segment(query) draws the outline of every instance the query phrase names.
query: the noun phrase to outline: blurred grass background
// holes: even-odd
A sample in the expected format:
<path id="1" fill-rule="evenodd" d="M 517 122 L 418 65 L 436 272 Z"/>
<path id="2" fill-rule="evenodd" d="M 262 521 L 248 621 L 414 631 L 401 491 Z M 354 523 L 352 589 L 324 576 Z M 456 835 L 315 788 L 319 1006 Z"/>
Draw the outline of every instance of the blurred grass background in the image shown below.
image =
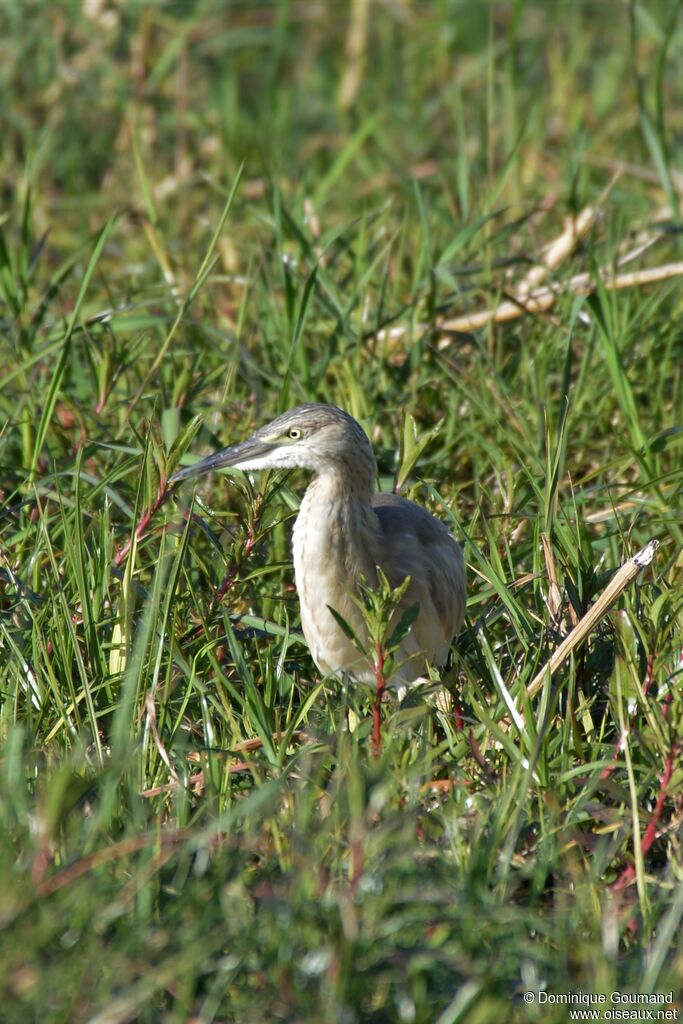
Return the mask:
<path id="1" fill-rule="evenodd" d="M 3 1021 L 439 1022 L 566 1021 L 566 1006 L 524 1002 L 523 992 L 681 993 L 683 974 L 682 758 L 683 568 L 681 557 L 683 292 L 677 278 L 617 292 L 603 287 L 598 274 L 644 244 L 628 268 L 681 261 L 683 22 L 680 3 L 367 0 L 259 3 L 5 2 L 0 9 L 1 156 L 0 285 L 0 821 L 0 1000 Z M 339 403 L 362 422 L 376 446 L 383 488 L 396 482 L 443 517 L 465 543 L 470 579 L 469 618 L 446 679 L 455 703 L 450 711 L 421 694 L 386 709 L 383 753 L 372 756 L 369 699 L 318 678 L 300 634 L 287 537 L 304 477 L 202 481 L 189 516 L 190 488 L 143 520 L 186 449 L 198 454 L 239 439 L 286 407 L 309 400 Z M 587 204 L 600 208 L 592 229 L 552 276 L 559 297 L 551 312 L 472 332 L 440 330 L 440 319 L 495 306 Z M 654 537 L 661 543 L 654 565 L 537 699 L 526 700 L 526 686 L 621 563 Z M 596 284 L 590 296 L 572 293 L 567 281 L 585 270 Z M 414 449 L 438 427 L 415 464 Z"/>

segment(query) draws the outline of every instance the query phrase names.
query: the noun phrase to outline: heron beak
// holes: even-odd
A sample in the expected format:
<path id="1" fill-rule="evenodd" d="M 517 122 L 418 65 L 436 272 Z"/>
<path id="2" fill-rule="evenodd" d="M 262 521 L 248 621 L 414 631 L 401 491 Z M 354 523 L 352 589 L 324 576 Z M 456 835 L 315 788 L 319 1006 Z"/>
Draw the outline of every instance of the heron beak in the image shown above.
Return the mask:
<path id="1" fill-rule="evenodd" d="M 275 446 L 256 437 L 252 437 L 243 442 L 223 449 L 192 465 L 178 471 L 167 482 L 172 485 L 189 477 L 206 473 L 226 467 L 238 467 L 247 466 L 255 460 L 262 458 L 270 453 Z"/>

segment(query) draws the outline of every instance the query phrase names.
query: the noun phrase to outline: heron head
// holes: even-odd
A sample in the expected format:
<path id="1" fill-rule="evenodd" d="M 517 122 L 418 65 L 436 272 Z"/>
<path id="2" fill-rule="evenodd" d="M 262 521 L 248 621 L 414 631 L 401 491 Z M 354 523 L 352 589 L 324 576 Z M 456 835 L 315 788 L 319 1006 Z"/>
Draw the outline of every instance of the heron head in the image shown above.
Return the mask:
<path id="1" fill-rule="evenodd" d="M 171 484 L 190 476 L 225 467 L 232 467 L 247 471 L 264 469 L 300 467 L 319 473 L 347 461 L 369 463 L 371 473 L 374 477 L 374 458 L 368 438 L 358 423 L 348 414 L 335 406 L 320 404 L 306 404 L 286 412 L 258 430 L 247 440 L 224 449 L 177 473 L 170 480 Z"/>

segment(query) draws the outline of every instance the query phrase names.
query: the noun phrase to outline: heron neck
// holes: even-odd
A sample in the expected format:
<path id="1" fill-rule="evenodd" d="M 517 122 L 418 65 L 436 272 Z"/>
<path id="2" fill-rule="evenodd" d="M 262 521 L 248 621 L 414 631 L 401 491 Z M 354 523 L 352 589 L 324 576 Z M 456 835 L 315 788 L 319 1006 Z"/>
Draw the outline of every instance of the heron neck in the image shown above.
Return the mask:
<path id="1" fill-rule="evenodd" d="M 317 501 L 328 501 L 340 504 L 367 505 L 370 509 L 372 497 L 375 492 L 376 464 L 373 456 L 359 450 L 352 460 L 340 459 L 328 463 L 316 472 L 309 486 Z"/>
<path id="2" fill-rule="evenodd" d="M 373 477 L 339 472 L 328 465 L 324 470 L 315 474 L 305 493 L 294 529 L 294 556 L 297 582 L 313 572 L 317 578 L 326 580 L 334 597 L 336 587 L 345 587 L 360 575 L 371 580 L 375 565 L 374 555 L 378 522 L 371 503 L 374 487 Z M 329 594 L 322 603 L 331 603 Z"/>

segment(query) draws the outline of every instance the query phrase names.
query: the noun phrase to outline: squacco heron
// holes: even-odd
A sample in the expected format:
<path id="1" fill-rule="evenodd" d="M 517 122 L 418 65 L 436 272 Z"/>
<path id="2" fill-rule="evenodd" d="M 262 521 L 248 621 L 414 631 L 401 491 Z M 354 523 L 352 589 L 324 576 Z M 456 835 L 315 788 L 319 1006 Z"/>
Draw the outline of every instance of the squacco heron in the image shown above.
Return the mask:
<path id="1" fill-rule="evenodd" d="M 370 441 L 356 420 L 336 406 L 307 403 L 289 411 L 257 430 L 248 440 L 226 448 L 175 474 L 170 483 L 227 466 L 246 471 L 300 467 L 314 474 L 305 493 L 293 531 L 293 560 L 304 635 L 318 669 L 325 675 L 371 683 L 376 679 L 371 659 L 363 656 L 329 611 L 332 607 L 360 638 L 367 637 L 363 615 L 354 598 L 362 578 L 372 587 L 377 586 L 379 566 L 393 588 L 411 578 L 397 615 L 406 607 L 419 604 L 419 612 L 394 659 L 399 668 L 390 682 L 405 693 L 405 686 L 424 674 L 426 664 L 438 666 L 445 662 L 450 645 L 463 623 L 466 587 L 463 552 L 444 524 L 419 505 L 397 494 L 376 492 L 376 463 Z"/>

